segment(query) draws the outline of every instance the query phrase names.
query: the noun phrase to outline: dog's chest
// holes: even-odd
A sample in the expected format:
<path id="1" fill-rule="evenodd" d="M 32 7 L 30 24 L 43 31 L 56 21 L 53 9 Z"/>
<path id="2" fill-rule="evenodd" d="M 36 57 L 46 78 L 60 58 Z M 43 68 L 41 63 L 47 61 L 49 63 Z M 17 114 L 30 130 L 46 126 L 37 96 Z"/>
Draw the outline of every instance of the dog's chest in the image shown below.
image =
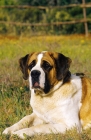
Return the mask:
<path id="1" fill-rule="evenodd" d="M 31 105 L 34 111 L 35 110 L 36 110 L 41 113 L 44 113 L 54 109 L 56 107 L 55 102 L 55 101 L 52 96 L 51 98 L 49 97 L 43 97 L 39 95 L 32 95 L 31 100 Z M 56 98 L 56 100 L 57 100 L 57 99 Z"/>
<path id="2" fill-rule="evenodd" d="M 47 123 L 51 122 L 52 123 L 56 122 L 55 121 L 56 116 L 54 116 L 58 114 L 55 114 L 59 111 L 59 107 L 57 106 L 58 98 L 58 97 L 53 96 L 49 97 L 51 96 L 47 97 L 49 96 L 43 97 L 39 95 L 35 95 L 33 94 L 31 98 L 31 101 L 30 102 L 33 109 L 33 111 L 38 117 L 42 119 Z"/>
<path id="3" fill-rule="evenodd" d="M 75 112 L 79 111 L 80 108 L 79 108 L 81 97 L 81 88 L 73 82 L 70 84 L 66 84 L 54 92 L 54 93 L 44 97 L 43 97 L 38 94 L 37 96 L 35 93 L 31 93 L 31 98 L 30 103 L 32 107 L 33 111 L 38 117 L 42 119 L 47 123 L 51 122 L 52 123 L 56 123 L 63 122 L 65 119 L 65 121 L 71 119 L 73 115 L 71 114 L 75 114 Z M 74 119 L 72 120 L 75 120 L 75 117 L 73 117 Z M 70 109 L 70 114 L 69 112 Z"/>

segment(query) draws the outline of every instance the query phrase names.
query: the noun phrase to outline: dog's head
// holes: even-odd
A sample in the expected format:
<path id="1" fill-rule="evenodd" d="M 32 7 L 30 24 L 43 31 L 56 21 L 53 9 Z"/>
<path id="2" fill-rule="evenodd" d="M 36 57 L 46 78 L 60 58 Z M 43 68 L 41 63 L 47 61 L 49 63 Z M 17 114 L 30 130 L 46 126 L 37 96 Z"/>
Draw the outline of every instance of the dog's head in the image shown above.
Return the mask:
<path id="1" fill-rule="evenodd" d="M 20 67 L 23 74 L 23 78 L 26 80 L 29 78 L 30 85 L 30 89 L 34 89 L 36 91 L 41 91 L 45 94 L 49 93 L 54 87 L 60 83 L 62 84 L 69 81 L 70 79 L 70 75 L 71 75 L 69 71 L 70 63 L 71 63 L 71 59 L 67 57 L 60 53 L 52 52 L 37 52 L 29 54 L 28 54 L 24 57 L 20 58 L 19 63 L 20 63 Z"/>

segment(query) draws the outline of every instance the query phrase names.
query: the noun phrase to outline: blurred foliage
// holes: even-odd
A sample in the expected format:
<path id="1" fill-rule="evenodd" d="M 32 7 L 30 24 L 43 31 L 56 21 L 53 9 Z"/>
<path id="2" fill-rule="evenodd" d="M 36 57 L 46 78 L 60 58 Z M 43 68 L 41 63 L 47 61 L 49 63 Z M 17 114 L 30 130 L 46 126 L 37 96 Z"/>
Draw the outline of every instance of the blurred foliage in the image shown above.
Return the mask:
<path id="1" fill-rule="evenodd" d="M 83 12 L 82 8 L 78 7 L 75 7 L 71 8 L 67 8 L 63 9 L 57 8 L 48 8 L 44 9 L 32 8 L 25 9 L 19 8 L 0 8 L 0 21 L 16 22 L 35 23 L 48 23 L 65 21 L 78 20 L 83 18 Z M 58 25 L 50 26 L 42 27 L 44 26 L 39 27 L 29 26 L 13 25 L 7 24 L 1 24 L 0 22 L 0 33 L 5 34 L 12 34 L 12 33 L 16 35 L 24 34 L 24 35 L 28 33 L 30 34 L 32 33 L 34 34 L 40 32 L 38 33 L 44 32 L 42 33 L 53 34 L 65 34 L 80 33 L 84 33 L 84 24 L 82 23 L 66 25 Z M 82 0 L 49 0 L 51 1 L 45 0 L 44 1 L 38 0 L 17 0 L 0 0 L 0 6 L 5 5 L 23 5 L 42 6 L 56 6 L 72 4 L 81 4 L 82 2 Z M 87 8 L 87 18 L 91 18 L 91 8 Z M 90 33 L 91 31 L 91 22 L 88 22 L 89 30 Z M 86 0 L 86 4 L 88 2 L 91 2 L 91 0 Z"/>

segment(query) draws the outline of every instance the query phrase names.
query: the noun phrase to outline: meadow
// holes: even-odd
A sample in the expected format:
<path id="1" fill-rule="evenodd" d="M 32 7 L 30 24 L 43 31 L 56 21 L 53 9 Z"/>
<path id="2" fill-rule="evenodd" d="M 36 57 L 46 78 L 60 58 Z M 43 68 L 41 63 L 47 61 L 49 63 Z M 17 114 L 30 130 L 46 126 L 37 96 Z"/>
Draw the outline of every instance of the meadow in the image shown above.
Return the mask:
<path id="1" fill-rule="evenodd" d="M 81 72 L 85 73 L 86 76 L 91 78 L 91 36 L 87 37 L 83 35 L 73 35 L 68 36 L 40 36 L 26 37 L 22 37 L 0 36 L 0 140 L 20 140 L 19 138 L 15 137 L 11 138 L 8 136 L 4 136 L 3 137 L 2 132 L 6 127 L 10 126 L 21 119 L 23 117 L 33 112 L 30 105 L 29 104 L 30 93 L 28 85 L 28 81 L 24 81 L 22 77 L 22 73 L 20 71 L 18 62 L 19 58 L 31 52 L 38 51 L 46 50 L 49 51 L 54 51 L 62 53 L 72 59 L 72 63 L 70 69 L 71 73 Z M 27 140 L 31 139 L 32 140 L 80 140 L 91 140 L 91 129 L 84 131 L 80 134 L 78 134 L 75 129 L 69 131 L 68 130 L 66 134 L 62 134 L 54 135 L 55 134 L 47 135 L 43 136 L 43 135 L 39 136 L 35 136 L 31 138 L 26 138 Z"/>

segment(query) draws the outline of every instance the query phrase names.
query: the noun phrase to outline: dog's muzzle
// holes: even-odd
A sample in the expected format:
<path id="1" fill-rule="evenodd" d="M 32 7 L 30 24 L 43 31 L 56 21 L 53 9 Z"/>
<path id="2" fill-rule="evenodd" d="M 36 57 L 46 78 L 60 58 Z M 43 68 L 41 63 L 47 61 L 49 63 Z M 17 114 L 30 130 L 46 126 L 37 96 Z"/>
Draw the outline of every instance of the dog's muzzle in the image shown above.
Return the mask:
<path id="1" fill-rule="evenodd" d="M 31 71 L 32 86 L 34 88 L 40 88 L 40 83 L 39 79 L 41 72 L 38 70 L 35 70 Z"/>

